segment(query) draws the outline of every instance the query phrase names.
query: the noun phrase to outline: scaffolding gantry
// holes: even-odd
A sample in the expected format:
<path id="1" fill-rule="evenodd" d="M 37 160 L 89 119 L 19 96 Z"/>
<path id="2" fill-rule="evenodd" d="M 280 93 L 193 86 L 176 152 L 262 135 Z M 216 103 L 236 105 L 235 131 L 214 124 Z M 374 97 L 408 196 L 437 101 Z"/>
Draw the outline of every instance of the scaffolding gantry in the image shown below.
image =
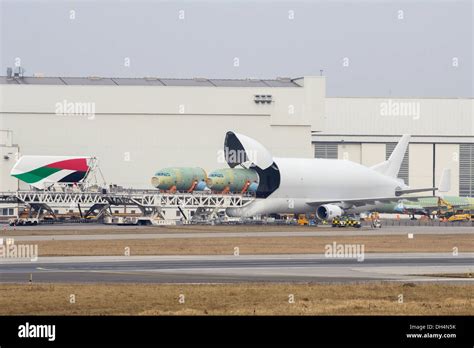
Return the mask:
<path id="1" fill-rule="evenodd" d="M 154 190 L 126 190 L 119 192 L 69 192 L 39 190 L 31 191 L 0 192 L 0 204 L 17 204 L 22 205 L 36 212 L 47 211 L 54 215 L 54 208 L 78 208 L 84 219 L 91 215 L 99 216 L 112 206 L 121 206 L 125 207 L 134 206 L 139 208 L 143 216 L 151 217 L 156 216 L 163 218 L 161 211 L 165 209 L 174 208 L 179 210 L 186 209 L 192 209 L 201 213 L 205 212 L 211 219 L 220 211 L 229 208 L 241 207 L 253 201 L 254 197 L 250 195 L 229 193 L 225 194 L 197 191 L 189 193 L 185 192 L 165 193 Z M 85 214 L 81 212 L 85 208 Z"/>

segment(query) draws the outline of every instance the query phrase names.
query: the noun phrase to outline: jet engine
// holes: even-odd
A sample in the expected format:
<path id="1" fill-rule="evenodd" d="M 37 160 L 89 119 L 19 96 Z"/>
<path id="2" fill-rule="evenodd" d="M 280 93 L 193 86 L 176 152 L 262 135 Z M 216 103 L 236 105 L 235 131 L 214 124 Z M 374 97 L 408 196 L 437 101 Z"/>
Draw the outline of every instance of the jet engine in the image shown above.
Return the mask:
<path id="1" fill-rule="evenodd" d="M 344 212 L 343 209 L 336 205 L 330 204 L 325 204 L 327 205 L 322 205 L 317 208 L 316 213 L 317 217 L 322 220 L 330 220 L 337 216 L 341 216 Z"/>

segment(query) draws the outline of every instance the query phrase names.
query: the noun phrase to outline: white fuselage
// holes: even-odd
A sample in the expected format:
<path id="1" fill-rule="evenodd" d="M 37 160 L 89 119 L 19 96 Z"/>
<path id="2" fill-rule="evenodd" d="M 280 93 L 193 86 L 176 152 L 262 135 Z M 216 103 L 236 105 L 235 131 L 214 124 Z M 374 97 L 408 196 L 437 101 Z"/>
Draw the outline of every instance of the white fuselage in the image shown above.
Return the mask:
<path id="1" fill-rule="evenodd" d="M 226 211 L 229 216 L 250 217 L 269 214 L 302 213 L 308 213 L 315 212 L 314 202 L 335 201 L 343 201 L 349 199 L 361 199 L 387 197 L 394 197 L 396 188 L 405 187 L 399 180 L 382 174 L 372 169 L 350 161 L 344 160 L 318 159 L 290 158 L 273 158 L 279 169 L 281 179 L 279 188 L 265 199 L 258 199 L 240 208 L 230 208 Z M 308 205 L 311 201 L 314 205 Z"/>

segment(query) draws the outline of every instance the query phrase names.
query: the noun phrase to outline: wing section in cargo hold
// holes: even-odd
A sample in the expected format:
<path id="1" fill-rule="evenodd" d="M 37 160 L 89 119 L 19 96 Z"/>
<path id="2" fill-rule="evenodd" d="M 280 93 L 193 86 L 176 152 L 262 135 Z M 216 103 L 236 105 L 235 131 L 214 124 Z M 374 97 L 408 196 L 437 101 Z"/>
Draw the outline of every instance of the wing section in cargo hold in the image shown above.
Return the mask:
<path id="1" fill-rule="evenodd" d="M 38 189 L 45 189 L 57 183 L 77 183 L 83 181 L 87 176 L 90 170 L 93 157 L 81 156 L 76 157 L 64 156 L 22 156 L 13 167 L 10 175 Z"/>

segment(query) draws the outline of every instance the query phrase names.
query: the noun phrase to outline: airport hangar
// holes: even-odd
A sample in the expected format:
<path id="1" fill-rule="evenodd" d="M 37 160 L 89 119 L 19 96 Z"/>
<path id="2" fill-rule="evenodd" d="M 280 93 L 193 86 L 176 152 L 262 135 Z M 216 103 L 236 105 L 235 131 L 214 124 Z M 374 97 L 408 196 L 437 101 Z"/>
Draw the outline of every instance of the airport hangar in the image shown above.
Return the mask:
<path id="1" fill-rule="evenodd" d="M 9 175 L 17 154 L 28 155 L 80 155 L 95 156 L 100 159 L 100 168 L 108 184 L 115 184 L 128 188 L 151 188 L 150 178 L 159 168 L 175 166 L 197 166 L 209 171 L 227 166 L 221 154 L 226 130 L 232 130 L 256 138 L 269 148 L 275 156 L 341 158 L 369 165 L 381 162 L 389 155 L 400 135 L 407 133 L 413 135 L 400 175 L 412 187 L 430 187 L 438 182 L 443 168 L 452 168 L 451 195 L 474 196 L 474 101 L 468 98 L 375 98 L 325 97 L 325 77 L 279 78 L 272 80 L 251 79 L 237 80 L 194 78 L 194 79 L 69 77 L 0 77 L 0 192 L 28 189 Z M 2 209 L 0 214 L 11 215 L 11 210 Z"/>

